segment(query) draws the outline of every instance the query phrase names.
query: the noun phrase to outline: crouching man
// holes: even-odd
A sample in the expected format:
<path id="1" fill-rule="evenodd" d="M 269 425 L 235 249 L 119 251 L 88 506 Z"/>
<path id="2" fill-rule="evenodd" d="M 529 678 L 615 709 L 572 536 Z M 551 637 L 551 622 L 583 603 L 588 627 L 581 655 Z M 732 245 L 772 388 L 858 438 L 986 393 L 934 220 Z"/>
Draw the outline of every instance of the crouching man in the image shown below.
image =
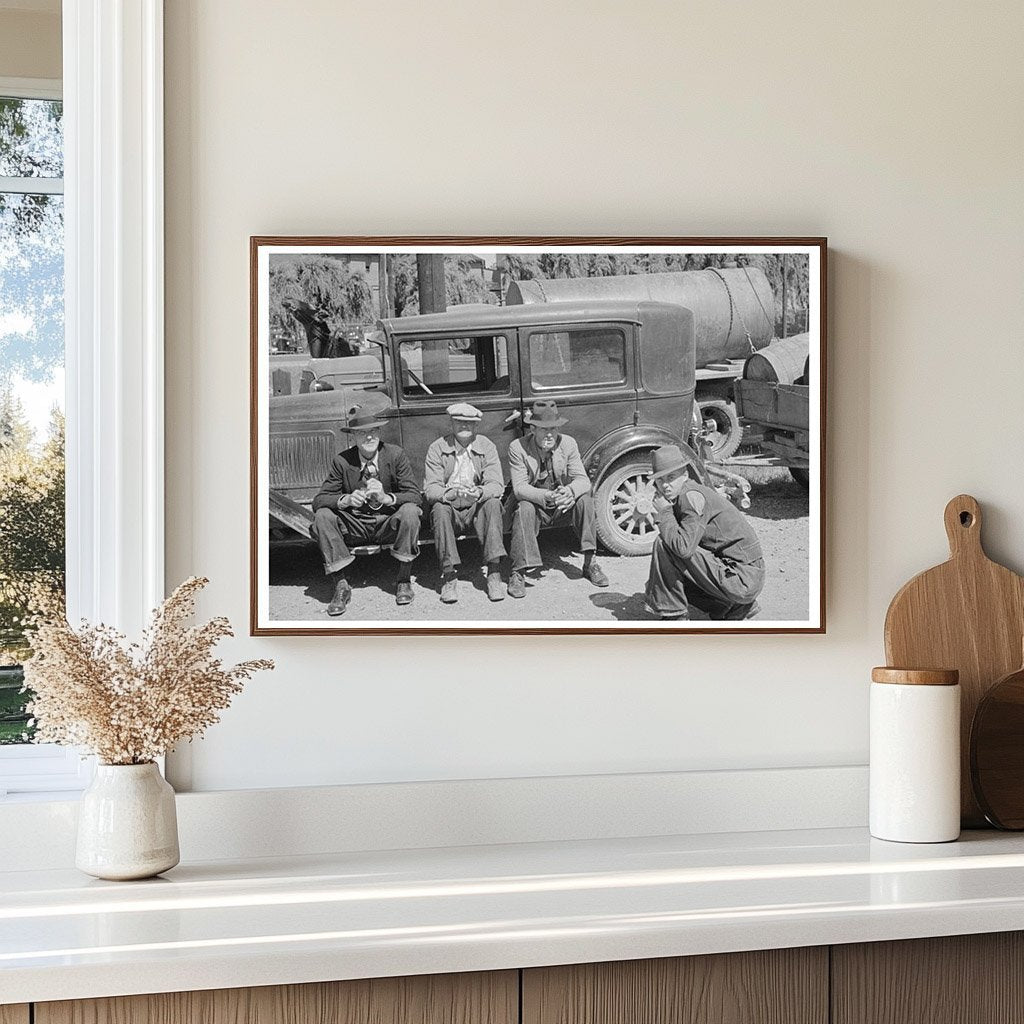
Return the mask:
<path id="1" fill-rule="evenodd" d="M 509 597 L 525 598 L 525 570 L 543 565 L 537 540 L 540 528 L 564 517 L 571 518 L 583 555 L 583 576 L 596 587 L 608 587 L 608 578 L 594 559 L 597 538 L 595 512 L 590 480 L 586 473 L 576 440 L 560 431 L 566 420 L 559 416 L 555 401 L 537 400 L 527 418 L 528 435 L 512 442 L 508 452 L 512 493 L 510 498 L 511 522 Z"/>
<path id="2" fill-rule="evenodd" d="M 429 505 L 434 540 L 441 573 L 440 600 L 445 603 L 457 602 L 457 568 L 461 562 L 456 536 L 473 528 L 480 542 L 487 571 L 487 594 L 491 601 L 502 601 L 504 596 L 500 572 L 500 560 L 505 554 L 502 531 L 501 495 L 504 489 L 504 478 L 497 449 L 490 439 L 476 433 L 483 414 L 469 403 L 458 403 L 447 407 L 452 432 L 433 441 L 425 456 L 424 496 Z"/>
<path id="3" fill-rule="evenodd" d="M 713 621 L 752 619 L 760 610 L 756 600 L 764 585 L 765 569 L 760 544 L 747 518 L 716 490 L 701 484 L 690 477 L 692 463 L 678 447 L 668 446 L 658 449 L 653 455 L 653 478 L 658 494 L 654 501 L 655 520 L 659 535 L 654 546 L 645 600 L 648 610 L 664 619 L 689 619 L 691 605 L 705 612 Z"/>
<path id="4" fill-rule="evenodd" d="M 422 495 L 407 456 L 400 446 L 380 443 L 380 430 L 386 423 L 356 409 L 351 410 L 346 430 L 356 443 L 334 457 L 330 472 L 313 502 L 314 520 L 310 532 L 319 544 L 327 573 L 334 583 L 334 593 L 326 611 L 332 616 L 343 615 L 351 599 L 351 587 L 344 574 L 346 568 L 354 559 L 349 545 L 372 544 L 391 544 L 391 554 L 398 561 L 396 604 L 406 605 L 412 602 L 411 563 L 417 557 Z"/>

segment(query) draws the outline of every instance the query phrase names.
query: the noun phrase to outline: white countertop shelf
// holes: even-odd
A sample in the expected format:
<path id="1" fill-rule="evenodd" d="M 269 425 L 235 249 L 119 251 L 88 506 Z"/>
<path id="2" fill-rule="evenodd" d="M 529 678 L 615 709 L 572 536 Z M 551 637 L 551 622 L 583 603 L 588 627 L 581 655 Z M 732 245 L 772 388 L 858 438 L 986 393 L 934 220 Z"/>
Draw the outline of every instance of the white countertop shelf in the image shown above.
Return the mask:
<path id="1" fill-rule="evenodd" d="M 871 840 L 864 829 L 831 829 L 518 844 L 182 864 L 162 878 L 138 883 L 106 883 L 66 870 L 0 872 L 0 1003 L 533 966 L 1024 929 L 1024 835 L 971 831 L 951 845 L 899 845 Z"/>

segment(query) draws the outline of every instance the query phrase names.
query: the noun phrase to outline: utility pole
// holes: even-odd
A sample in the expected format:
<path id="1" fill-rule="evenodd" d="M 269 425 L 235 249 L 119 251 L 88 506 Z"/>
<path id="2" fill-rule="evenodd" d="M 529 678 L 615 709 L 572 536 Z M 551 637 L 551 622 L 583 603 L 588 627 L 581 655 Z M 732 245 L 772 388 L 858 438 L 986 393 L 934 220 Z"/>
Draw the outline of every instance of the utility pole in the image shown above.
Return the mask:
<path id="1" fill-rule="evenodd" d="M 417 265 L 419 296 L 419 309 L 421 314 L 445 312 L 447 307 L 446 298 L 444 266 L 444 256 L 440 254 L 417 254 Z M 422 379 L 430 384 L 447 383 L 450 379 L 451 350 L 447 339 L 424 340 L 421 345 L 422 363 Z"/>
<path id="2" fill-rule="evenodd" d="M 787 259 L 786 254 L 782 254 L 782 266 L 781 270 L 782 276 L 782 338 L 787 337 Z"/>
<path id="3" fill-rule="evenodd" d="M 505 289 L 504 282 L 506 263 L 506 258 L 504 254 L 496 254 L 495 265 L 495 269 L 493 279 L 497 286 L 498 305 L 501 306 L 505 305 L 504 298 Z"/>
<path id="4" fill-rule="evenodd" d="M 379 318 L 392 318 L 393 312 L 389 289 L 388 255 L 381 252 L 378 256 L 378 290 Z"/>
<path id="5" fill-rule="evenodd" d="M 444 264 L 444 256 L 440 254 L 417 254 L 417 264 L 420 313 L 445 312 L 447 307 L 446 298 Z"/>

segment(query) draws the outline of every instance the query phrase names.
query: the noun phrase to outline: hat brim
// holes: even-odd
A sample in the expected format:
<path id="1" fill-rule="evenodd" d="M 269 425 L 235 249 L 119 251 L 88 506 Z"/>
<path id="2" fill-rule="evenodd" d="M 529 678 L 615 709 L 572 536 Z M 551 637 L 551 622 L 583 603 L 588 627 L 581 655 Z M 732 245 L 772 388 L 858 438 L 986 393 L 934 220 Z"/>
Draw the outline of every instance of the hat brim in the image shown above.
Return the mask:
<path id="1" fill-rule="evenodd" d="M 553 427 L 559 427 L 564 425 L 569 422 L 567 419 L 560 417 L 552 421 L 543 421 L 532 419 L 526 420 L 526 426 Z"/>
<path id="2" fill-rule="evenodd" d="M 344 431 L 350 433 L 361 432 L 376 428 L 382 428 L 387 425 L 387 421 L 381 420 L 375 420 L 370 422 L 357 425 L 345 425 L 340 428 Z"/>
<path id="3" fill-rule="evenodd" d="M 684 460 L 681 464 L 651 474 L 651 480 L 653 481 L 671 474 L 686 470 L 692 467 L 694 463 L 688 460 Z"/>

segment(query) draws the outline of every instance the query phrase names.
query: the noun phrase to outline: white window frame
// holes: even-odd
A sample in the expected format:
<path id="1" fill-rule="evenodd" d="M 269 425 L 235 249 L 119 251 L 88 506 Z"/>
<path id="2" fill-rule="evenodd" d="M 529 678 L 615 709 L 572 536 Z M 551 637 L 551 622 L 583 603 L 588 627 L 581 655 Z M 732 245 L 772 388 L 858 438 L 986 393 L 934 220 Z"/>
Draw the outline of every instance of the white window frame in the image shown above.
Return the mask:
<path id="1" fill-rule="evenodd" d="M 66 456 L 67 607 L 69 620 L 103 621 L 137 637 L 150 610 L 164 597 L 163 194 L 163 0 L 63 0 L 63 82 L 3 79 L 12 88 L 51 90 L 35 98 L 64 98 Z M 92 774 L 92 762 L 69 750 L 48 746 L 0 748 L 0 793 L 59 793 L 84 787 Z"/>
<path id="2" fill-rule="evenodd" d="M 60 101 L 62 97 L 62 84 L 60 80 L 0 76 L 0 97 L 9 98 Z M 64 194 L 64 178 L 46 177 L 10 177 L 0 175 L 0 192 L 20 194 Z"/>
<path id="3" fill-rule="evenodd" d="M 86 784 L 91 774 L 91 766 L 74 751 L 51 744 L 0 745 L 0 797 L 9 792 L 40 792 L 78 790 Z M 61 80 L 0 77 L 0 97 L 54 101 L 63 99 Z M 62 194 L 64 190 L 63 178 L 0 177 L 0 192 L 22 194 Z"/>
<path id="4" fill-rule="evenodd" d="M 54 100 L 60 101 L 63 97 L 62 81 L 58 79 L 15 77 L 8 77 L 0 76 L 0 95 L 9 98 Z"/>

